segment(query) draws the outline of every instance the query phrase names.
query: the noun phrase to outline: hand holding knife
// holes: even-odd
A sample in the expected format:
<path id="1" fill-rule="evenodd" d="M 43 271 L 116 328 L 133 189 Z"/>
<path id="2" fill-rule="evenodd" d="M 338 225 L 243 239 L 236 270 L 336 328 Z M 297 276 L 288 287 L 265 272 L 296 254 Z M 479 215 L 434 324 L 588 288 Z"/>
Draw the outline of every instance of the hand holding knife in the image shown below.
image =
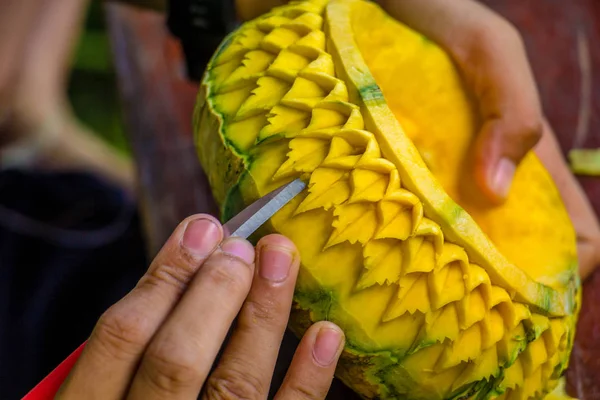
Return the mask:
<path id="1" fill-rule="evenodd" d="M 259 199 L 227 222 L 223 227 L 226 236 L 233 236 L 246 239 L 284 206 L 288 203 L 306 187 L 305 183 L 298 178 Z M 87 342 L 85 342 L 68 357 L 22 399 L 27 400 L 33 400 L 52 399 L 55 395 L 77 361 L 83 350 Z"/>

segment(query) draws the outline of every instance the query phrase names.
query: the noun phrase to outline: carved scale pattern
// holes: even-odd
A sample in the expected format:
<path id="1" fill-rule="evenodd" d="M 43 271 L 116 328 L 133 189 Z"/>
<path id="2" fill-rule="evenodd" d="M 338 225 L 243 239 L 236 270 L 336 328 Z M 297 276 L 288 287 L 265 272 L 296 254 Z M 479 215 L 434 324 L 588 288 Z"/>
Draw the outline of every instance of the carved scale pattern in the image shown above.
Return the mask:
<path id="1" fill-rule="evenodd" d="M 461 371 L 450 390 L 455 390 L 467 384 L 488 378 L 498 364 L 507 367 L 502 385 L 506 390 L 501 399 L 523 399 L 540 397 L 539 388 L 548 387 L 547 382 L 558 378 L 561 352 L 567 348 L 567 336 L 562 321 L 531 313 L 526 305 L 513 302 L 503 287 L 492 284 L 486 270 L 470 262 L 463 248 L 446 241 L 439 225 L 425 216 L 421 200 L 403 187 L 395 165 L 382 157 L 377 140 L 365 127 L 359 107 L 349 102 L 346 84 L 336 77 L 333 58 L 327 53 L 322 14 L 327 0 L 292 2 L 243 27 L 224 51 L 213 60 L 212 71 L 225 78 L 212 81 L 211 93 L 216 97 L 228 95 L 230 107 L 218 110 L 228 124 L 227 135 L 234 136 L 238 130 L 248 137 L 238 142 L 237 149 L 242 152 L 266 141 L 287 140 L 289 149 L 288 157 L 275 174 L 273 180 L 299 176 L 310 177 L 308 195 L 296 210 L 296 214 L 319 208 L 332 211 L 335 218 L 330 237 L 323 251 L 345 241 L 362 245 L 365 268 L 356 285 L 358 291 L 376 285 L 396 285 L 397 294 L 382 318 L 384 323 L 405 314 L 423 313 L 425 322 L 421 334 L 409 352 L 416 356 L 418 352 L 433 345 L 441 348 L 429 367 L 437 372 L 459 367 Z M 526 345 L 526 335 L 535 326 L 534 340 Z"/>

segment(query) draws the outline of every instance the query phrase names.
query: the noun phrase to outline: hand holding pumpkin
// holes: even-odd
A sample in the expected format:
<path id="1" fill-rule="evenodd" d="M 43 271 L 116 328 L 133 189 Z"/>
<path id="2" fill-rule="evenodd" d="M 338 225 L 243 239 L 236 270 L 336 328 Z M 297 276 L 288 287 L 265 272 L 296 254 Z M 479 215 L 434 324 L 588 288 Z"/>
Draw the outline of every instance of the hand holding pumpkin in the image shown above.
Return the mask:
<path id="1" fill-rule="evenodd" d="M 549 124 L 545 121 L 535 82 L 520 34 L 510 23 L 480 3 L 473 0 L 462 0 L 450 2 L 439 0 L 379 0 L 380 4 L 395 18 L 428 36 L 446 49 L 458 66 L 468 87 L 478 103 L 482 123 L 480 132 L 474 147 L 474 178 L 482 192 L 491 202 L 502 203 L 508 194 L 516 168 L 524 156 L 533 148 L 555 180 L 578 235 L 580 270 L 582 278 L 586 278 L 600 262 L 600 226 L 586 196 L 570 172 Z"/>
<path id="2" fill-rule="evenodd" d="M 392 16 L 435 41 L 449 53 L 459 68 L 468 87 L 478 103 L 481 119 L 481 130 L 474 148 L 474 180 L 484 196 L 491 202 L 502 203 L 508 195 L 516 168 L 524 156 L 535 147 L 536 152 L 555 180 L 578 234 L 579 246 L 580 270 L 582 277 L 586 278 L 600 262 L 600 226 L 587 198 L 569 170 L 549 126 L 545 121 L 537 89 L 522 39 L 517 29 L 499 15 L 475 0 L 458 0 L 451 2 L 443 0 L 377 0 L 379 4 Z M 252 0 L 235 0 L 239 16 L 243 19 L 250 19 L 274 6 L 284 4 L 283 0 L 260 1 Z"/>

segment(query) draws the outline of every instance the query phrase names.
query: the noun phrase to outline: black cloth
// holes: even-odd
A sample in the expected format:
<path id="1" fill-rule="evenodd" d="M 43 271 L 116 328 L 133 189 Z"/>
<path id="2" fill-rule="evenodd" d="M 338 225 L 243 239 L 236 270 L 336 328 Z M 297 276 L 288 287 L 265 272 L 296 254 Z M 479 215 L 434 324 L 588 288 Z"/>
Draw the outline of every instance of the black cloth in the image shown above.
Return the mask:
<path id="1" fill-rule="evenodd" d="M 0 172 L 0 400 L 20 399 L 87 338 L 100 315 L 129 291 L 145 271 L 148 265 L 136 205 L 119 190 L 93 177 L 84 174 L 29 172 L 11 170 Z"/>

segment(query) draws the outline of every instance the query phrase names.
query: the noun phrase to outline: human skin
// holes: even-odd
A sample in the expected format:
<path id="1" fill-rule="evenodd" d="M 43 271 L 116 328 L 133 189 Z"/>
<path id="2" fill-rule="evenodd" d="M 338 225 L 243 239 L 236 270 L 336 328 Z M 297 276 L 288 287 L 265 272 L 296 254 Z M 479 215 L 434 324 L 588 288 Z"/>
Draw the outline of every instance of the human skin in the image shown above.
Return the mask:
<path id="1" fill-rule="evenodd" d="M 243 248 L 240 254 L 230 254 L 231 239 L 210 255 L 183 247 L 185 232 L 193 217 L 178 227 L 137 287 L 126 297 L 105 313 L 94 331 L 86 349 L 58 398 L 120 398 L 127 394 L 141 398 L 190 398 L 203 388 L 206 398 L 211 394 L 266 393 L 289 310 L 298 262 L 295 257 L 284 283 L 266 283 L 259 271 L 273 268 L 259 259 L 242 259 L 255 251 L 246 244 L 234 244 Z M 479 135 L 474 173 L 483 193 L 493 202 L 501 202 L 509 189 L 515 167 L 526 152 L 534 148 L 556 181 L 578 234 L 581 275 L 586 277 L 598 263 L 599 233 L 598 223 L 583 192 L 566 166 L 551 129 L 545 120 L 520 36 L 511 25 L 484 7 L 468 0 L 443 1 L 439 0 L 381 0 L 381 4 L 396 18 L 429 36 L 447 50 L 458 64 L 469 87 L 476 96 L 485 122 Z M 77 32 L 82 6 L 71 1 L 55 0 L 8 0 L 0 3 L 0 26 L 14 34 L 0 36 L 0 53 L 32 65 L 22 70 L 10 63 L 0 63 L 0 108 L 10 112 L 0 116 L 0 123 L 17 129 L 0 131 L 0 146 L 28 136 L 38 124 L 48 115 L 61 115 L 64 111 L 53 108 L 51 103 L 64 104 L 60 92 L 64 83 L 65 63 L 73 33 Z M 321 322 L 309 329 L 302 342 L 278 398 L 323 398 L 328 389 L 343 340 L 343 334 L 332 324 Z M 283 1 L 237 0 L 240 17 L 247 19 Z M 241 321 L 219 366 L 211 374 L 209 369 L 231 323 L 241 309 Z M 280 250 L 295 252 L 291 243 L 281 236 L 268 236 L 259 243 L 257 253 L 261 253 L 262 246 L 273 245 Z M 41 4 L 45 4 L 55 13 L 45 14 L 65 18 L 60 30 L 52 30 L 49 22 L 39 24 Z M 329 362 L 320 362 L 317 342 L 321 332 L 326 333 L 323 351 L 331 356 Z M 102 171 L 108 159 L 93 159 L 90 163 Z M 196 245 L 203 246 L 205 233 L 195 235 Z M 55 43 L 60 51 L 47 51 Z M 209 312 L 217 304 L 220 313 Z M 127 185 L 128 178 L 115 176 Z M 41 68 L 48 61 L 51 68 Z"/>
<path id="2" fill-rule="evenodd" d="M 2 0 L 0 4 L 0 167 L 32 167 L 57 170 L 78 170 L 90 172 L 118 185 L 133 195 L 135 183 L 134 164 L 125 158 L 77 121 L 71 109 L 66 95 L 68 74 L 70 70 L 72 53 L 79 37 L 88 0 Z"/>
<path id="3" fill-rule="evenodd" d="M 300 261 L 297 249 L 290 240 L 280 235 L 270 235 L 262 238 L 255 248 L 243 238 L 224 238 L 223 226 L 213 217 L 203 213 L 188 218 L 179 225 L 133 290 L 103 314 L 95 328 L 83 352 L 55 399 L 196 399 L 201 392 L 204 399 L 229 398 L 267 398 L 280 345 L 287 325 Z M 344 344 L 344 334 L 332 322 L 322 321 L 311 326 L 301 340 L 276 399 L 324 399 L 331 385 L 336 365 Z M 214 370 L 212 365 L 235 319 L 234 329 Z"/>

